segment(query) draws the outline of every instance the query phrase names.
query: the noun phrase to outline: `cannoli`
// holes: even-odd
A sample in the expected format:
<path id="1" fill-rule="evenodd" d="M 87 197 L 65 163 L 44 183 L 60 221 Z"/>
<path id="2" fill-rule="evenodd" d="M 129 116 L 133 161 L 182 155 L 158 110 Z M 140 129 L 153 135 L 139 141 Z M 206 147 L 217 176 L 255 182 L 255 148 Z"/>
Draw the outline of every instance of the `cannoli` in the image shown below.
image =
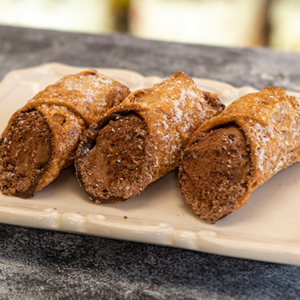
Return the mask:
<path id="1" fill-rule="evenodd" d="M 75 165 L 78 178 L 80 183 L 90 198 L 96 203 L 104 202 L 108 203 L 124 201 L 141 193 L 148 185 L 179 165 L 181 153 L 194 131 L 206 120 L 219 114 L 225 108 L 216 95 L 201 91 L 190 77 L 181 72 L 177 72 L 159 84 L 155 84 L 153 88 L 139 90 L 129 95 L 121 105 L 108 111 L 105 115 L 85 132 L 77 150 Z"/>
<path id="2" fill-rule="evenodd" d="M 279 171 L 299 160 L 300 156 L 300 100 L 292 96 L 287 95 L 284 89 L 276 87 L 268 87 L 259 92 L 246 95 L 230 104 L 223 113 L 216 117 L 204 122 L 192 137 L 183 153 L 182 162 L 179 173 L 181 193 L 192 212 L 198 217 L 211 223 L 223 218 L 244 205 L 254 190 L 268 180 Z"/>
<path id="3" fill-rule="evenodd" d="M 34 192 L 41 189 L 55 179 L 62 169 L 73 163 L 78 143 L 79 137 L 88 126 L 93 123 L 107 111 L 122 102 L 130 92 L 127 87 L 93 70 L 89 70 L 64 77 L 55 84 L 49 86 L 27 102 L 25 106 L 12 115 L 0 139 L 0 187 L 4 195 L 15 196 L 23 198 L 29 198 L 33 196 Z"/>

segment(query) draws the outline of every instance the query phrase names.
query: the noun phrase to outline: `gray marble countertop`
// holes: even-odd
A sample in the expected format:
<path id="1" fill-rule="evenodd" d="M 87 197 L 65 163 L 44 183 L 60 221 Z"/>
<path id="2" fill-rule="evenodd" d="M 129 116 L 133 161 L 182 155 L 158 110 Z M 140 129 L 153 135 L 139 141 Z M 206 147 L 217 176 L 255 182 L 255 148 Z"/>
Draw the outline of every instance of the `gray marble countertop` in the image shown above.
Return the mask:
<path id="1" fill-rule="evenodd" d="M 0 299 L 181 299 L 300 299 L 300 267 L 239 259 L 173 248 L 42 230 L 0 224 Z M 94 67 L 122 68 L 137 71 L 144 75 L 167 76 L 179 70 L 183 71 L 192 76 L 224 81 L 236 86 L 249 85 L 258 88 L 274 85 L 300 92 L 300 54 L 279 52 L 266 49 L 237 49 L 161 42 L 138 39 L 125 35 L 91 35 L 0 26 L 0 80 L 11 70 L 40 65 L 49 62 L 58 62 L 76 66 Z"/>

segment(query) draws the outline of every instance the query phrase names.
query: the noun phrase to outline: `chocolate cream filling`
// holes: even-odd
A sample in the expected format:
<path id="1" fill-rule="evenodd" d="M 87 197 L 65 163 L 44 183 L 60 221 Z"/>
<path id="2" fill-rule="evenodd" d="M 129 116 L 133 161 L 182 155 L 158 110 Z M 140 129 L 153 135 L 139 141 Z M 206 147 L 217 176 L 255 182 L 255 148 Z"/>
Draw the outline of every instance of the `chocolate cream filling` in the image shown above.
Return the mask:
<path id="1" fill-rule="evenodd" d="M 149 157 L 147 154 L 147 141 L 148 133 L 146 125 L 141 118 L 136 115 L 131 113 L 123 116 L 119 116 L 112 120 L 104 127 L 99 132 L 96 139 L 95 144 L 88 154 L 80 161 L 78 173 L 81 183 L 88 194 L 95 203 L 100 203 L 104 202 L 109 203 L 123 201 L 140 193 L 150 182 L 151 178 L 149 175 Z"/>
<path id="2" fill-rule="evenodd" d="M 192 212 L 198 217 L 211 223 L 223 218 L 236 209 L 235 206 L 247 190 L 247 184 L 250 174 L 250 160 L 245 138 L 243 132 L 235 125 L 230 125 L 225 127 L 216 129 L 210 132 L 204 133 L 200 133 L 198 140 L 185 150 L 182 161 L 182 167 L 180 173 L 180 186 L 181 192 Z"/>
<path id="3" fill-rule="evenodd" d="M 38 184 L 39 180 L 49 167 L 49 161 L 51 157 L 52 137 L 48 124 L 44 120 L 43 116 L 39 112 L 35 111 L 24 112 L 20 111 L 15 117 L 10 127 L 2 137 L 0 141 L 0 187 L 4 195 L 21 197 L 22 198 L 28 198 L 32 197 Z"/>

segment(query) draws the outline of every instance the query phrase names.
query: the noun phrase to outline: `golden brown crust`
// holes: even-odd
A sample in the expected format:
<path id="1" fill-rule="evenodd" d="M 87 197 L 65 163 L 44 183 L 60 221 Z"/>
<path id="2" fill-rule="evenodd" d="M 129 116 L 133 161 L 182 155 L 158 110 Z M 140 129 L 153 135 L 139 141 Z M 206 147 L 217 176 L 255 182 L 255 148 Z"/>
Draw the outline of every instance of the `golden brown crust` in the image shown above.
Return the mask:
<path id="1" fill-rule="evenodd" d="M 179 165 L 181 153 L 194 131 L 206 120 L 219 114 L 224 108 L 224 106 L 215 94 L 206 93 L 201 91 L 190 77 L 182 72 L 177 72 L 161 83 L 153 85 L 153 88 L 139 90 L 129 95 L 123 103 L 117 107 L 111 109 L 94 125 L 84 135 L 77 152 L 76 167 L 79 180 L 84 188 L 80 166 L 81 162 L 93 146 L 93 142 L 98 131 L 106 125 L 109 119 L 115 119 L 116 116 L 124 114 L 133 113 L 139 116 L 144 121 L 147 126 L 148 133 L 147 142 L 147 149 L 151 149 L 148 154 L 150 158 L 149 161 L 151 171 L 148 185 Z M 93 200 L 97 196 L 89 194 Z"/>
<path id="2" fill-rule="evenodd" d="M 122 84 L 99 73 L 95 70 L 86 70 L 74 75 L 69 75 L 64 77 L 54 84 L 49 86 L 44 90 L 40 92 L 30 100 L 28 102 L 23 108 L 23 110 L 29 110 L 36 109 L 41 105 L 49 105 L 62 106 L 66 108 L 71 112 L 85 121 L 87 125 L 94 123 L 100 117 L 111 108 L 121 103 L 130 92 L 128 88 Z"/>
<path id="3" fill-rule="evenodd" d="M 27 102 L 27 104 L 13 115 L 2 135 L 3 138 L 10 129 L 15 116 L 21 111 L 25 112 L 35 110 L 42 114 L 51 131 L 52 137 L 52 152 L 50 165 L 48 170 L 39 180 L 36 191 L 44 187 L 56 178 L 61 170 L 73 163 L 80 135 L 89 125 L 93 123 L 109 109 L 121 103 L 130 92 L 128 88 L 122 84 L 99 73 L 95 70 L 87 70 L 74 75 L 69 75 L 63 78 L 56 83 L 47 87 Z"/>
<path id="4" fill-rule="evenodd" d="M 192 137 L 187 147 L 193 144 L 201 132 L 208 132 L 216 128 L 231 124 L 237 124 L 244 134 L 250 152 L 249 155 L 251 163 L 251 175 L 247 183 L 247 190 L 235 205 L 234 210 L 236 210 L 244 205 L 254 190 L 268 180 L 280 170 L 289 166 L 299 160 L 300 150 L 300 100 L 295 97 L 287 95 L 284 89 L 277 87 L 268 87 L 259 92 L 246 95 L 230 104 L 223 113 L 205 122 L 201 126 Z"/>

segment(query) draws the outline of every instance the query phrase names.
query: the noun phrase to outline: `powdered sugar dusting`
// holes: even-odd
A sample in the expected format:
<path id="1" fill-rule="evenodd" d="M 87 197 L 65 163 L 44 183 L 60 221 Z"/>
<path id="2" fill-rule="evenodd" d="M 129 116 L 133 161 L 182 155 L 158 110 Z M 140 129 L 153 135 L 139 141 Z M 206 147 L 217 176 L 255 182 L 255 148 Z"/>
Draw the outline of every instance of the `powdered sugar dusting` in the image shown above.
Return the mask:
<path id="1" fill-rule="evenodd" d="M 224 114 L 233 116 L 234 119 L 247 121 L 242 127 L 245 134 L 250 145 L 250 155 L 255 167 L 258 167 L 259 176 L 260 180 L 259 185 L 282 169 L 299 160 L 300 136 L 300 102 L 298 98 L 288 96 L 284 90 L 280 88 L 265 88 L 259 93 L 251 94 L 247 95 L 236 101 L 228 107 Z"/>
<path id="2" fill-rule="evenodd" d="M 104 75 L 99 73 L 94 70 L 85 71 L 75 75 L 69 75 L 60 80 L 55 84 L 48 87 L 28 102 L 28 106 L 32 106 L 40 104 L 57 105 L 65 106 L 72 110 L 75 113 L 83 118 L 86 122 L 90 124 L 94 122 L 103 114 L 108 110 L 122 102 L 129 93 L 129 89 L 115 80 L 111 79 Z"/>
<path id="3" fill-rule="evenodd" d="M 134 102 L 136 109 L 140 104 L 142 108 L 141 113 L 148 124 L 153 124 L 148 128 L 151 128 L 150 140 L 154 142 L 154 147 L 152 160 L 154 165 L 154 174 L 158 172 L 161 176 L 178 165 L 181 154 L 189 139 L 196 129 L 206 120 L 220 113 L 216 107 L 212 107 L 210 102 L 193 81 L 192 79 L 183 73 L 179 72 L 167 78 L 164 82 L 154 85 L 153 89 L 144 90 L 144 97 L 137 97 L 129 101 Z M 154 175 L 154 180 L 158 178 Z"/>

